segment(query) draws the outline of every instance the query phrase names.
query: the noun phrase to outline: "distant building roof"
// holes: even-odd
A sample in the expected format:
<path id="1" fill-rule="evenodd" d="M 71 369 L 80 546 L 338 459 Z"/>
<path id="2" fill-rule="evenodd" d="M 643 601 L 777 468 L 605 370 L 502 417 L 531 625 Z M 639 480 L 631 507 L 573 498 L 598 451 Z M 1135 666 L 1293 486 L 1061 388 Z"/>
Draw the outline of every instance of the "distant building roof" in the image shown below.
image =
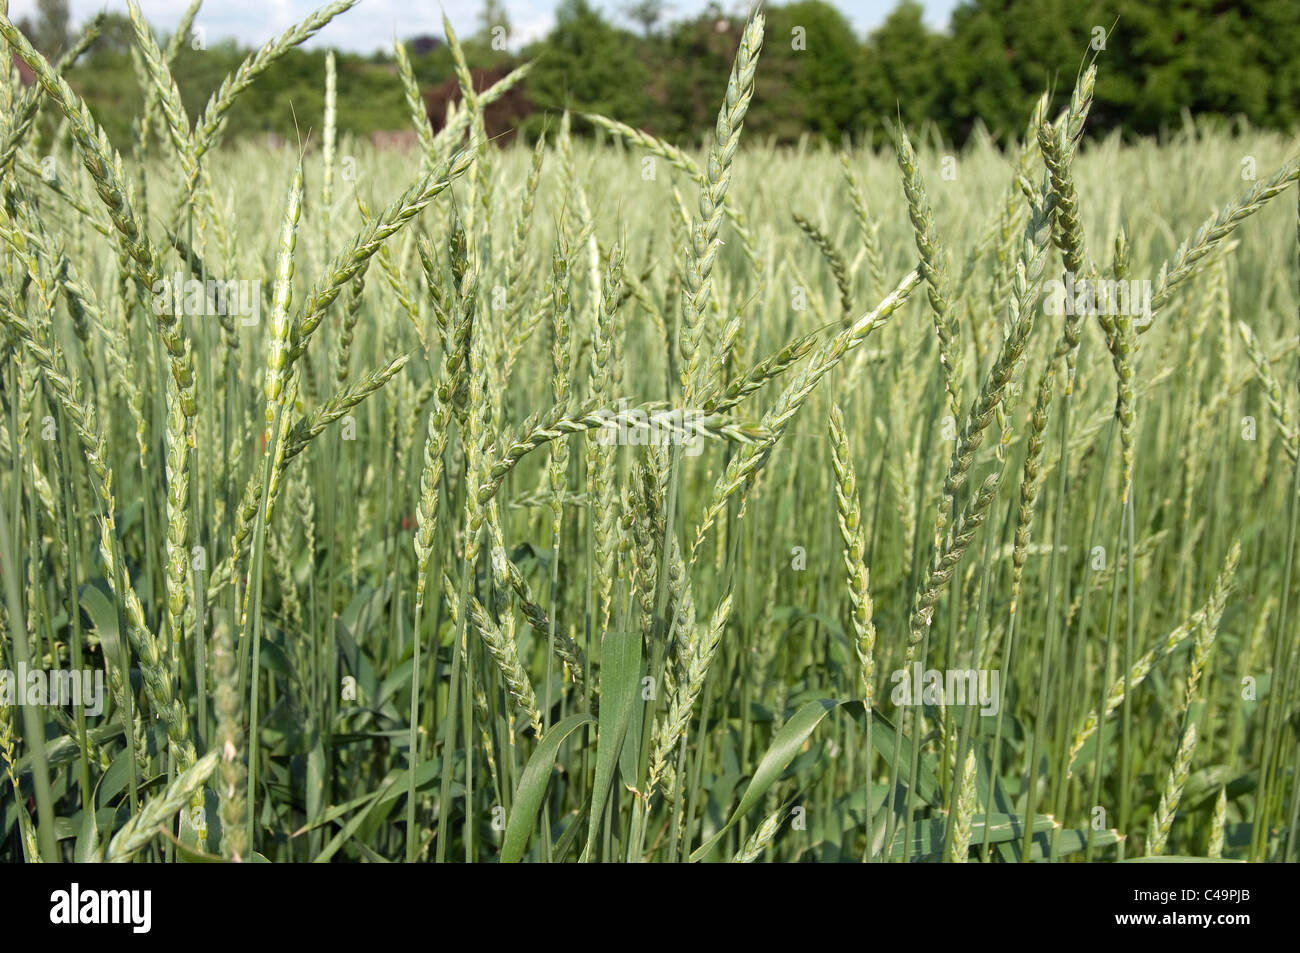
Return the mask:
<path id="1" fill-rule="evenodd" d="M 412 38 L 407 41 L 407 45 L 413 55 L 422 56 L 445 44 L 440 37 L 424 34 Z"/>

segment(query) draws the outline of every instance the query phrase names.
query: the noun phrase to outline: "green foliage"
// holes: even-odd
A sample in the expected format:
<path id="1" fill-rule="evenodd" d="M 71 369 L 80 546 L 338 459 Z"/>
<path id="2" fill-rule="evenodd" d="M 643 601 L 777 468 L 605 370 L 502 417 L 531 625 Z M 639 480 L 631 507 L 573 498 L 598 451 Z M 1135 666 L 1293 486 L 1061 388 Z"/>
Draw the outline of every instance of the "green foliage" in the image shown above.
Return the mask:
<path id="1" fill-rule="evenodd" d="M 1097 20 L 1071 15 L 1067 7 L 1080 5 L 1070 0 L 1031 0 L 1010 5 L 996 0 L 972 0 L 953 11 L 952 38 L 943 43 L 940 95 L 948 113 L 940 120 L 948 137 L 965 138 L 977 118 L 1000 133 L 1017 133 L 1045 86 L 1070 87 L 1074 82 L 1074 64 L 1080 64 L 1087 49 L 1089 25 Z M 1112 65 L 1107 57 L 1107 74 Z"/>
<path id="2" fill-rule="evenodd" d="M 869 110 L 874 119 L 886 123 L 900 117 L 906 125 L 916 127 L 926 120 L 941 121 L 934 111 L 938 94 L 936 83 L 936 69 L 943 51 L 943 41 L 927 31 L 922 21 L 922 7 L 913 0 L 903 0 L 879 29 L 872 33 L 865 51 Z"/>
<path id="3" fill-rule="evenodd" d="M 755 135 L 775 135 L 780 139 L 789 139 L 799 132 L 812 132 L 837 142 L 843 133 L 860 129 L 867 110 L 866 83 L 868 75 L 861 46 L 848 20 L 830 4 L 820 0 L 803 0 L 786 6 L 773 8 L 767 16 L 771 40 L 765 50 L 765 75 L 755 95 L 768 104 L 782 103 L 787 108 L 766 110 L 773 116 L 792 116 L 786 122 L 797 125 L 798 129 L 768 128 L 760 121 L 752 127 Z"/>
<path id="4" fill-rule="evenodd" d="M 585 0 L 563 0 L 556 12 L 556 26 L 545 40 L 526 49 L 524 58 L 537 60 L 528 80 L 529 95 L 540 109 L 555 111 L 597 112 L 608 115 L 644 117 L 651 106 L 646 90 L 650 80 L 650 73 L 633 34 L 612 26 Z"/>
<path id="5" fill-rule="evenodd" d="M 1137 4 L 1105 0 L 1086 5 L 1093 22 L 1109 24 L 1118 16 L 1119 22 L 1106 47 L 1107 67 L 1098 86 L 1098 105 L 1110 123 L 1120 121 L 1135 133 L 1150 133 L 1175 122 L 1181 111 L 1245 117 L 1258 126 L 1281 129 L 1293 126 L 1300 115 L 1300 66 L 1293 53 L 1300 40 L 1300 19 L 1291 0 L 1243 0 L 1229 4 L 1211 0 L 1166 0 Z"/>
<path id="6" fill-rule="evenodd" d="M 780 107 L 757 112 L 750 134 L 785 144 L 810 134 L 831 141 L 883 141 L 896 118 L 918 131 L 928 124 L 948 143 L 963 144 L 980 122 L 1001 140 L 1016 135 L 1044 87 L 1068 88 L 1084 62 L 1096 54 L 1102 64 L 1089 130 L 1094 135 L 1120 127 L 1128 135 L 1156 135 L 1181 126 L 1184 111 L 1286 130 L 1300 120 L 1300 23 L 1289 0 L 1014 0 L 965 0 L 955 8 L 946 33 L 927 27 L 918 0 L 902 0 L 870 35 L 860 36 L 831 0 L 800 0 L 766 7 L 770 35 L 755 94 L 758 101 Z M 695 17 L 664 23 L 664 4 L 651 0 L 616 8 L 639 32 L 622 29 L 609 19 L 615 8 L 588 0 L 563 0 L 551 33 L 516 52 L 493 47 L 493 27 L 511 28 L 503 6 L 494 0 L 484 6 L 474 32 L 461 39 L 471 70 L 503 73 L 529 60 L 536 61 L 509 120 L 534 138 L 564 110 L 604 114 L 676 144 L 693 145 L 714 120 L 720 76 L 726 75 L 743 21 L 715 3 Z M 232 111 L 227 136 L 274 133 L 283 140 L 296 138 L 294 118 L 320 109 L 324 52 L 297 48 L 275 65 Z M 111 12 L 93 49 L 69 76 L 114 139 L 129 135 L 126 118 L 140 105 L 131 54 L 135 39 L 127 16 Z M 407 116 L 389 49 L 369 55 L 339 54 L 339 128 L 356 135 L 404 128 Z M 191 118 L 214 86 L 247 52 L 231 42 L 214 43 L 205 51 L 182 44 L 173 71 Z M 440 87 L 458 99 L 451 51 L 439 36 L 407 39 L 416 77 L 427 90 Z M 56 2 L 34 29 L 39 45 L 67 46 L 66 21 L 60 29 Z"/>
<path id="7" fill-rule="evenodd" d="M 69 38 L 69 0 L 37 0 L 38 16 L 33 37 L 36 47 L 49 55 L 56 55 L 66 49 Z"/>

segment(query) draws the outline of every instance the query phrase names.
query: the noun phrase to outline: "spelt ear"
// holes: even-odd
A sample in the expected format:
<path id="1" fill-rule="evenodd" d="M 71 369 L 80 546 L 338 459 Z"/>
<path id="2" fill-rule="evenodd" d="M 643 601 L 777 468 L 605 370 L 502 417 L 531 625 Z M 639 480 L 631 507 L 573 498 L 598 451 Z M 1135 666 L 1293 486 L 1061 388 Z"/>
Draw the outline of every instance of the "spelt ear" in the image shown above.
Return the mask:
<path id="1" fill-rule="evenodd" d="M 724 102 L 719 111 L 708 162 L 700 183 L 698 215 L 691 225 L 683 291 L 682 317 L 677 344 L 683 360 L 682 383 L 685 403 L 689 406 L 709 382 L 705 380 L 705 356 L 701 351 L 704 331 L 702 320 L 712 292 L 712 279 L 725 203 L 732 177 L 732 165 L 753 91 L 755 74 L 764 34 L 764 15 L 757 11 L 745 26 L 733 65 Z M 724 332 L 723 341 L 735 336 Z"/>

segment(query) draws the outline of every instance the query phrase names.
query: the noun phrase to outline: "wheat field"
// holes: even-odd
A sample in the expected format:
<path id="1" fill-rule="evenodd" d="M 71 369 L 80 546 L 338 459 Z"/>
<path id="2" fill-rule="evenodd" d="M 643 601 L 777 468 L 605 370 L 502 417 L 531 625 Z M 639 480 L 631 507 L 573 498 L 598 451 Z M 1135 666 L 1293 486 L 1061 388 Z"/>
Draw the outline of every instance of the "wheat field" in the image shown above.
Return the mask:
<path id="1" fill-rule="evenodd" d="M 564 116 L 535 145 L 488 142 L 482 111 L 522 76 L 476 91 L 461 57 L 462 105 L 433 128 L 399 48 L 418 149 L 378 152 L 335 126 L 334 75 L 291 149 L 222 142 L 222 116 L 265 68 L 352 4 L 342 0 L 270 42 L 216 90 L 202 115 L 187 116 L 158 42 L 133 6 L 146 102 L 131 143 L 110 143 L 75 92 L 39 54 L 4 15 L 0 35 L 40 80 L 24 88 L 7 61 L 0 89 L 0 311 L 5 337 L 0 436 L 2 857 L 8 860 L 1012 862 L 1149 859 L 1298 860 L 1300 743 L 1294 557 L 1300 480 L 1296 140 L 1194 121 L 1162 143 L 1085 136 L 1097 61 L 1061 65 L 1065 88 L 1043 98 L 1016 144 L 978 134 L 959 152 L 907 129 L 886 149 L 746 142 L 746 112 L 782 108 L 751 98 L 764 35 L 761 14 L 750 21 L 699 148 L 679 149 L 604 117 Z M 96 704 L 51 698 L 61 672 L 102 687 Z"/>

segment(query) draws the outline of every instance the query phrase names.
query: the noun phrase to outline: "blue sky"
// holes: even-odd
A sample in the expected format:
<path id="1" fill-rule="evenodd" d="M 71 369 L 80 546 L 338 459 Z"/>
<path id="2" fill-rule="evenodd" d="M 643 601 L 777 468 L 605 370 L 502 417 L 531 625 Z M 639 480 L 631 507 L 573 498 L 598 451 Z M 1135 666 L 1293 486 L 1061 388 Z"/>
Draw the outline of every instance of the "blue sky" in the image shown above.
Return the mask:
<path id="1" fill-rule="evenodd" d="M 392 37 L 441 32 L 441 13 L 444 9 L 459 33 L 474 29 L 482 0 L 361 0 L 358 5 L 321 31 L 311 44 L 364 52 L 391 47 Z M 196 22 L 205 29 L 209 41 L 232 36 L 249 46 L 258 46 L 308 14 L 327 0 L 206 0 Z M 524 42 L 544 35 L 552 23 L 557 0 L 504 0 L 514 33 L 511 43 Z M 879 25 L 898 0 L 831 0 L 849 17 L 860 35 Z M 190 0 L 139 0 L 144 13 L 156 29 L 167 31 L 178 21 Z M 102 9 L 126 12 L 126 0 L 69 0 L 74 22 L 80 23 Z M 922 0 L 928 22 L 935 27 L 943 27 L 958 0 Z M 707 0 L 668 0 L 670 19 L 696 14 L 707 6 Z M 10 0 L 10 18 L 35 17 L 36 0 Z M 625 0 L 593 0 L 593 4 L 616 18 Z M 747 0 L 720 0 L 722 7 L 740 12 L 748 7 Z"/>

